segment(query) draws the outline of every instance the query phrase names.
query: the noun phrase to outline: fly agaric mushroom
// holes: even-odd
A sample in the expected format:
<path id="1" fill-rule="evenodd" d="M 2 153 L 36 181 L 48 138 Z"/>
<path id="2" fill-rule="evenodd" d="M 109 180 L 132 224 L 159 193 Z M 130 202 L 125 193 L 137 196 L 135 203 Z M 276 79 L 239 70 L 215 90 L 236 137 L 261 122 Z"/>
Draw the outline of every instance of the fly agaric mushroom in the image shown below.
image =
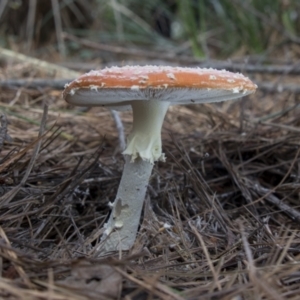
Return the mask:
<path id="1" fill-rule="evenodd" d="M 127 250 L 131 248 L 135 240 L 148 183 L 152 170 L 155 161 L 165 160 L 161 144 L 161 130 L 164 118 L 169 106 L 177 104 L 192 104 L 223 101 L 242 97 L 255 92 L 257 86 L 246 77 L 241 74 L 237 74 L 222 70 L 157 66 L 125 66 L 123 67 L 112 67 L 97 71 L 92 71 L 81 76 L 66 86 L 63 95 L 64 99 L 71 104 L 81 106 L 105 106 L 115 109 L 131 107 L 133 112 L 133 125 L 132 130 L 128 137 L 127 147 L 123 153 L 125 157 L 125 163 L 123 173 L 115 201 L 111 205 L 112 211 L 108 221 L 105 225 L 105 230 L 102 238 L 103 252 L 119 250 Z"/>

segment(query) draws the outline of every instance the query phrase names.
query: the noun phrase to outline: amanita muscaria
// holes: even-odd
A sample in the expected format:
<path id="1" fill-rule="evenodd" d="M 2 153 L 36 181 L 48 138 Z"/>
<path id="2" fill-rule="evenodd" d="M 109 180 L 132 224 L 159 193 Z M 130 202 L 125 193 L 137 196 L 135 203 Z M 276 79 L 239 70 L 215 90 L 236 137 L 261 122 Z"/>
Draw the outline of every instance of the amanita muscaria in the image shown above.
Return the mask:
<path id="1" fill-rule="evenodd" d="M 135 240 L 148 183 L 155 161 L 164 161 L 166 156 L 162 153 L 161 130 L 165 115 L 170 105 L 185 104 L 195 104 L 211 102 L 217 102 L 239 98 L 255 92 L 257 86 L 246 77 L 241 74 L 232 73 L 224 70 L 158 66 L 125 66 L 123 67 L 113 67 L 87 73 L 81 76 L 66 86 L 63 95 L 64 99 L 71 104 L 81 106 L 106 106 L 114 109 L 123 108 L 131 108 L 133 112 L 133 123 L 132 130 L 128 137 L 127 146 L 124 152 L 125 162 L 123 173 L 115 201 L 111 204 L 112 212 L 105 226 L 105 230 L 102 239 L 102 251 L 127 250 L 131 248 Z"/>

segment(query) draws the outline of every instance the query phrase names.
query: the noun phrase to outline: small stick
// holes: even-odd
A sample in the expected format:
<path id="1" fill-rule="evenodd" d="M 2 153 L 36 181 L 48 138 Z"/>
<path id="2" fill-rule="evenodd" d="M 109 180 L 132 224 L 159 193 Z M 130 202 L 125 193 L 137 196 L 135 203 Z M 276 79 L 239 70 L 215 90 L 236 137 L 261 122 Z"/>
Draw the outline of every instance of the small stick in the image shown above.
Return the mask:
<path id="1" fill-rule="evenodd" d="M 30 57 L 26 55 L 19 53 L 6 49 L 0 47 L 0 59 L 10 60 L 15 61 L 29 65 L 33 68 L 39 70 L 43 72 L 47 72 L 49 76 L 53 76 L 63 78 L 77 78 L 81 73 L 71 70 L 67 68 L 38 59 Z"/>
<path id="2" fill-rule="evenodd" d="M 124 131 L 124 127 L 121 119 L 118 112 L 115 110 L 111 109 L 110 111 L 116 125 L 116 126 L 118 133 L 119 143 L 119 147 L 121 151 L 125 150 L 126 146 L 125 136 Z"/>
<path id="3" fill-rule="evenodd" d="M 15 79 L 1 80 L 0 82 L 0 86 L 10 88 L 14 87 L 19 88 L 19 87 L 35 89 L 46 88 L 50 88 L 60 90 L 62 90 L 66 84 L 75 79 L 75 77 L 71 79 L 38 79 L 40 78 L 34 79 Z"/>
<path id="4" fill-rule="evenodd" d="M 274 195 L 272 190 L 262 187 L 259 183 L 255 183 L 251 185 L 251 188 L 258 193 L 261 197 L 263 196 L 266 201 L 271 203 L 279 208 L 279 210 L 288 215 L 291 219 L 300 223 L 300 214 L 297 210 L 285 203 Z"/>
<path id="5" fill-rule="evenodd" d="M 7 136 L 7 120 L 6 115 L 2 114 L 0 116 L 0 154 L 5 140 Z"/>
<path id="6" fill-rule="evenodd" d="M 27 42 L 26 49 L 28 53 L 31 49 L 34 33 L 34 25 L 36 13 L 37 0 L 30 0 L 29 2 L 29 6 L 27 19 L 26 32 L 27 38 Z"/>
<path id="7" fill-rule="evenodd" d="M 64 58 L 66 53 L 65 48 L 64 40 L 62 36 L 62 26 L 60 10 L 59 5 L 57 0 L 52 0 L 52 4 L 54 20 L 56 32 L 56 35 L 58 46 L 59 51 L 62 58 Z"/>

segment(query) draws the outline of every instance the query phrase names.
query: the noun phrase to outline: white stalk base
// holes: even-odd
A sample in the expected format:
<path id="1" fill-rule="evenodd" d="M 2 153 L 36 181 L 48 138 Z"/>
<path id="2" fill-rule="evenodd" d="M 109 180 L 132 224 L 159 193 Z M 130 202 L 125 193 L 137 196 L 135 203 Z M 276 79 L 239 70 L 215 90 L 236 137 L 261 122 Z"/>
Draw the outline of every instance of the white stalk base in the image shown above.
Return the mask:
<path id="1" fill-rule="evenodd" d="M 116 198 L 112 206 L 112 211 L 108 221 L 105 225 L 105 231 L 102 237 L 101 242 L 97 250 L 102 254 L 112 251 L 123 250 L 129 250 L 133 245 L 135 241 L 146 192 L 150 176 L 153 168 L 153 164 L 138 157 L 131 163 L 131 157 L 126 155 L 125 158 L 125 163 L 123 173 Z"/>

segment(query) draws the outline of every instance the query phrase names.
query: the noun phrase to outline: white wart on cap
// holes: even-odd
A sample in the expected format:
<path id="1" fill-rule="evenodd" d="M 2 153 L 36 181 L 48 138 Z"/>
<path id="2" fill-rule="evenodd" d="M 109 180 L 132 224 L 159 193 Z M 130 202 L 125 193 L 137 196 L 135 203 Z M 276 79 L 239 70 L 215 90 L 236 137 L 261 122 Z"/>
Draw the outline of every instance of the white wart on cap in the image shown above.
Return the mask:
<path id="1" fill-rule="evenodd" d="M 160 133 L 164 117 L 169 105 L 182 104 L 192 104 L 223 101 L 242 97 L 252 93 L 256 90 L 257 86 L 246 77 L 241 74 L 234 73 L 223 70 L 157 66 L 125 66 L 123 67 L 112 67 L 97 71 L 92 71 L 81 76 L 66 86 L 63 95 L 64 99 L 70 104 L 82 106 L 107 106 L 116 109 L 126 109 L 131 106 L 133 110 L 133 129 L 128 139 L 128 145 L 123 154 L 131 155 L 132 160 L 140 157 L 151 162 L 164 159 L 161 148 L 161 140 Z"/>

